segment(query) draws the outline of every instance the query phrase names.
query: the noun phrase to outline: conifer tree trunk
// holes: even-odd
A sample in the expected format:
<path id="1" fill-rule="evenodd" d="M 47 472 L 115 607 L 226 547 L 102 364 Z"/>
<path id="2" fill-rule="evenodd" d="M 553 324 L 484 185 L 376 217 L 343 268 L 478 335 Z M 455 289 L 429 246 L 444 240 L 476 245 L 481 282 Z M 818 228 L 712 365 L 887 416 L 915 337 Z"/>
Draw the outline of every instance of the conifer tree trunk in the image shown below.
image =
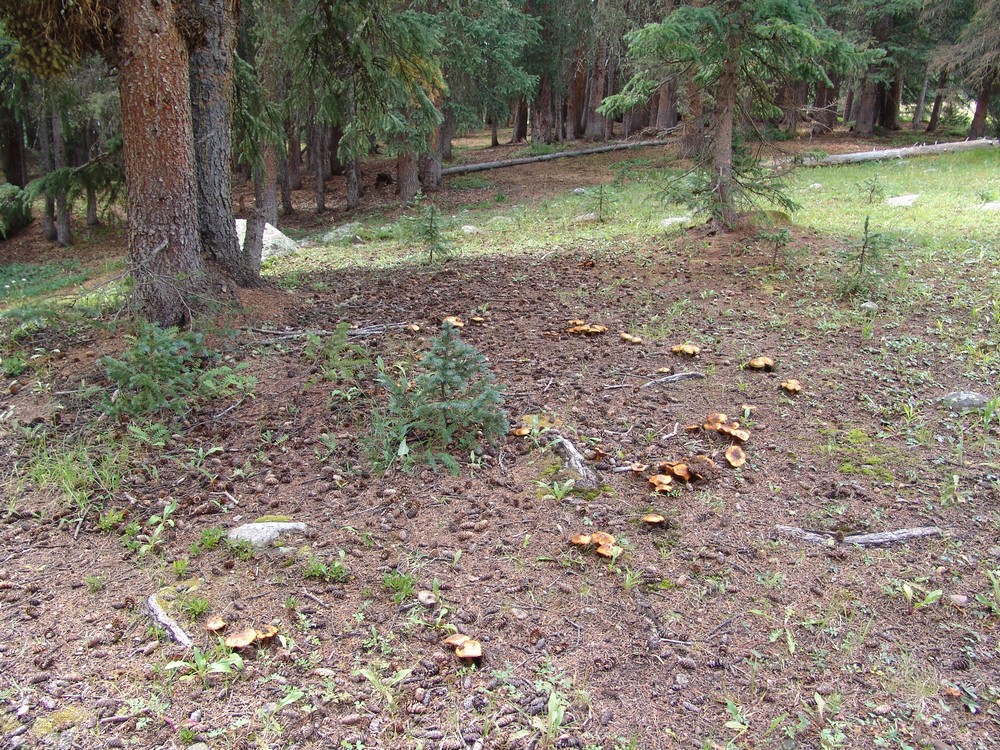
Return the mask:
<path id="1" fill-rule="evenodd" d="M 711 174 L 712 188 L 716 196 L 716 220 L 726 228 L 734 227 L 737 219 L 733 188 L 733 146 L 734 122 L 738 91 L 740 59 L 738 49 L 733 49 L 730 55 L 724 59 L 717 92 L 714 119 L 715 130 L 712 151 Z"/>
<path id="2" fill-rule="evenodd" d="M 532 143 L 541 143 L 550 144 L 553 140 L 552 105 L 552 89 L 550 77 L 544 73 L 540 78 L 539 93 L 532 110 L 532 132 L 531 137 Z"/>
<path id="3" fill-rule="evenodd" d="M 47 107 L 38 119 L 37 127 L 40 145 L 42 168 L 45 173 L 53 171 L 52 148 L 49 113 Z M 55 201 L 51 193 L 46 192 L 44 196 L 44 202 L 42 214 L 43 234 L 46 240 L 53 241 L 57 239 L 55 216 Z"/>
<path id="4" fill-rule="evenodd" d="M 21 121 L 10 108 L 0 102 L 0 142 L 3 146 L 3 170 L 7 182 L 23 189 L 27 183 L 24 142 L 24 129 Z"/>
<path id="5" fill-rule="evenodd" d="M 935 96 L 928 125 L 926 132 L 930 133 L 936 130 L 939 120 L 941 111 L 943 104 L 948 77 L 948 71 L 945 69 L 940 73 L 935 90 Z"/>
<path id="6" fill-rule="evenodd" d="M 56 191 L 55 201 L 56 213 L 55 224 L 57 244 L 64 247 L 71 245 L 73 240 L 71 228 L 71 207 L 66 186 Z M 68 166 L 61 114 L 54 107 L 51 114 L 52 120 L 52 155 L 54 168 L 58 170 Z"/>
<path id="7" fill-rule="evenodd" d="M 856 104 L 857 110 L 854 117 L 855 121 L 854 134 L 864 137 L 869 137 L 873 134 L 874 128 L 879 111 L 879 93 L 877 85 L 869 81 L 865 81 L 861 88 L 860 99 Z"/>
<path id="8" fill-rule="evenodd" d="M 570 70 L 566 103 L 566 140 L 575 140 L 580 138 L 583 133 L 581 125 L 583 111 L 585 106 L 586 84 L 586 70 L 584 60 L 584 48 L 581 44 L 576 50 Z"/>
<path id="9" fill-rule="evenodd" d="M 85 189 L 87 206 L 86 211 L 86 221 L 87 225 L 92 227 L 99 225 L 98 210 L 98 205 L 97 194 L 92 185 L 88 184 Z"/>
<path id="10" fill-rule="evenodd" d="M 322 151 L 320 144 L 323 134 L 323 126 L 314 123 L 309 130 L 310 135 L 309 142 L 310 165 L 314 178 L 314 188 L 316 212 L 321 213 L 326 210 L 325 201 L 325 179 L 323 160 L 318 156 Z"/>
<path id="11" fill-rule="evenodd" d="M 929 74 L 925 73 L 920 93 L 916 105 L 911 125 L 911 129 L 918 130 L 922 122 L 926 101 L 926 97 L 930 79 Z"/>
<path id="12" fill-rule="evenodd" d="M 291 118 L 286 118 L 284 125 L 287 155 L 285 161 L 287 165 L 288 183 L 289 190 L 300 190 L 302 186 L 301 168 L 302 164 L 300 134 L 298 123 Z"/>
<path id="13" fill-rule="evenodd" d="M 597 44 L 591 80 L 590 95 L 587 102 L 586 113 L 585 138 L 589 141 L 598 141 L 604 138 L 605 118 L 596 111 L 603 101 L 605 86 L 605 79 L 607 68 L 607 41 L 602 37 Z"/>
<path id="14" fill-rule="evenodd" d="M 498 125 L 498 118 L 494 116 L 490 118 L 491 138 L 491 148 L 496 148 L 499 146 L 498 133 L 499 126 Z"/>
<path id="15" fill-rule="evenodd" d="M 260 284 L 259 265 L 253 264 L 240 247 L 235 228 L 231 188 L 232 130 L 232 99 L 234 80 L 234 55 L 236 39 L 237 0 L 196 0 L 195 6 L 205 33 L 190 53 L 189 64 L 191 113 L 196 167 L 199 233 L 202 252 L 213 261 L 239 286 L 256 286 Z"/>
<path id="16" fill-rule="evenodd" d="M 345 168 L 347 199 L 347 207 L 352 210 L 359 205 L 362 193 L 360 159 L 355 158 L 348 161 Z"/>
<path id="17" fill-rule="evenodd" d="M 984 81 L 980 88 L 975 111 L 970 127 L 968 137 L 971 139 L 977 139 L 985 137 L 986 133 L 987 116 L 995 82 L 995 75 Z"/>
<path id="18" fill-rule="evenodd" d="M 158 0 L 125 0 L 120 7 L 120 32 L 117 50 L 123 136 L 123 153 L 127 187 L 128 235 L 129 256 L 134 285 L 133 298 L 141 314 L 165 327 L 189 322 L 194 307 L 211 291 L 200 251 L 196 175 L 191 118 L 188 50 L 178 25 L 180 21 L 175 3 Z"/>
<path id="19" fill-rule="evenodd" d="M 278 225 L 277 193 L 278 173 L 278 159 L 276 146 L 269 143 L 263 146 L 263 169 L 260 174 L 255 174 L 254 182 L 255 188 L 255 199 L 257 207 L 262 213 L 266 222 L 274 226 Z"/>
<path id="20" fill-rule="evenodd" d="M 419 188 L 419 182 L 418 161 L 415 154 L 411 152 L 401 152 L 397 157 L 396 171 L 397 175 L 397 188 L 400 199 L 403 203 L 409 203 L 414 199 Z"/>
<path id="21" fill-rule="evenodd" d="M 528 135 L 528 107 L 527 102 L 523 99 L 519 99 L 516 105 L 513 118 L 514 122 L 511 143 L 517 143 L 526 142 Z"/>

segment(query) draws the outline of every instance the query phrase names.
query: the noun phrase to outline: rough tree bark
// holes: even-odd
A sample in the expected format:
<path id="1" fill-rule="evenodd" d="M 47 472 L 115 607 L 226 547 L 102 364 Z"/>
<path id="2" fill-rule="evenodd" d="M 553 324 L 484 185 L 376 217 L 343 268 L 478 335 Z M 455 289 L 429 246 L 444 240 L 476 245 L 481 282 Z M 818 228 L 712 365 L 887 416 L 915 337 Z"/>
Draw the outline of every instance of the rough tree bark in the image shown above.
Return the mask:
<path id="1" fill-rule="evenodd" d="M 361 175 L 360 159 L 355 158 L 348 161 L 345 167 L 347 200 L 347 207 L 350 209 L 356 208 L 360 203 L 360 199 L 362 194 Z"/>
<path id="2" fill-rule="evenodd" d="M 194 307 L 212 291 L 201 255 L 198 228 L 197 189 L 191 118 L 188 50 L 179 27 L 180 18 L 175 3 L 158 0 L 128 0 L 121 4 L 120 31 L 117 47 L 128 221 L 128 249 L 134 284 L 133 299 L 139 311 L 151 320 L 167 326 L 189 322 Z"/>
<path id="3" fill-rule="evenodd" d="M 590 93 L 587 103 L 585 115 L 586 119 L 585 132 L 585 138 L 590 141 L 602 140 L 604 136 L 604 117 L 596 111 L 603 101 L 605 86 L 605 79 L 607 68 L 607 44 L 603 36 L 597 44 L 591 81 Z"/>
<path id="4" fill-rule="evenodd" d="M 48 173 L 53 170 L 51 130 L 48 110 L 46 108 L 38 119 L 37 128 L 41 154 L 41 165 L 44 172 Z M 57 237 L 55 219 L 55 201 L 51 193 L 45 192 L 42 216 L 43 237 L 50 241 L 55 241 Z"/>
<path id="5" fill-rule="evenodd" d="M 987 116 L 995 82 L 995 75 L 984 81 L 980 88 L 975 111 L 970 127 L 968 138 L 975 139 L 983 138 L 986 133 Z"/>
<path id="6" fill-rule="evenodd" d="M 527 141 L 528 131 L 528 106 L 526 100 L 522 99 L 517 102 L 513 115 L 514 122 L 511 143 L 520 143 Z"/>
<path id="7" fill-rule="evenodd" d="M 553 142 L 552 93 L 551 79 L 547 74 L 543 74 L 540 79 L 539 92 L 532 110 L 532 130 L 531 137 L 532 143 L 542 143 L 549 144 Z"/>
<path id="8" fill-rule="evenodd" d="M 715 132 L 712 147 L 711 180 L 717 206 L 714 211 L 716 222 L 728 229 L 736 225 L 737 215 L 734 196 L 733 171 L 733 145 L 734 119 L 738 93 L 740 58 L 738 50 L 731 50 L 730 55 L 723 60 L 714 113 Z"/>
<path id="9" fill-rule="evenodd" d="M 566 103 L 566 140 L 575 140 L 580 138 L 583 132 L 581 127 L 583 110 L 585 105 L 586 81 L 586 71 L 584 61 L 584 48 L 581 44 L 575 52 L 568 78 L 568 87 Z"/>
<path id="10" fill-rule="evenodd" d="M 255 198 L 256 206 L 261 212 L 266 222 L 274 226 L 278 226 L 278 199 L 277 195 L 278 169 L 278 157 L 276 147 L 272 144 L 264 144 L 262 151 L 263 159 L 263 170 L 254 177 Z"/>
<path id="11" fill-rule="evenodd" d="M 948 71 L 945 69 L 940 72 L 935 91 L 935 96 L 928 125 L 926 132 L 930 133 L 936 130 L 939 120 L 943 104 L 948 78 Z"/>
<path id="12" fill-rule="evenodd" d="M 57 244 L 64 247 L 72 244 L 73 240 L 71 226 L 71 206 L 67 188 L 63 187 L 56 192 L 55 199 L 56 215 L 55 220 L 56 240 Z M 63 134 L 62 117 L 54 106 L 51 113 L 52 131 L 52 153 L 53 165 L 56 170 L 64 168 L 68 166 L 65 140 Z"/>
<path id="13" fill-rule="evenodd" d="M 310 167 L 314 176 L 314 185 L 316 212 L 321 213 L 326 210 L 325 201 L 325 185 L 324 176 L 325 172 L 322 160 L 318 155 L 322 153 L 321 141 L 324 136 L 324 126 L 313 123 L 309 129 L 309 143 Z"/>
<path id="14" fill-rule="evenodd" d="M 3 145 L 3 168 L 5 177 L 8 183 L 23 188 L 27 183 L 27 174 L 24 153 L 24 132 L 23 125 L 12 110 L 0 103 L 0 141 Z"/>
<path id="15" fill-rule="evenodd" d="M 929 86 L 930 75 L 925 73 L 921 89 L 916 105 L 911 124 L 911 130 L 918 130 L 922 122 L 926 101 L 926 97 Z"/>
<path id="16" fill-rule="evenodd" d="M 855 116 L 854 134 L 864 137 L 870 137 L 873 133 L 878 113 L 879 98 L 877 85 L 870 81 L 865 81 L 862 86 Z"/>
<path id="17" fill-rule="evenodd" d="M 197 179 L 198 229 L 202 252 L 213 261 L 239 286 L 255 286 L 260 284 L 259 264 L 255 265 L 240 247 L 234 224 L 230 168 L 232 153 L 232 98 L 234 79 L 234 55 L 236 36 L 237 0 L 197 0 L 197 13 L 204 32 L 190 54 L 189 63 L 191 114 Z"/>
<path id="18" fill-rule="evenodd" d="M 411 152 L 401 152 L 397 157 L 397 188 L 400 199 L 403 203 L 408 203 L 414 199 L 419 188 L 419 180 L 418 161 L 416 155 Z"/>

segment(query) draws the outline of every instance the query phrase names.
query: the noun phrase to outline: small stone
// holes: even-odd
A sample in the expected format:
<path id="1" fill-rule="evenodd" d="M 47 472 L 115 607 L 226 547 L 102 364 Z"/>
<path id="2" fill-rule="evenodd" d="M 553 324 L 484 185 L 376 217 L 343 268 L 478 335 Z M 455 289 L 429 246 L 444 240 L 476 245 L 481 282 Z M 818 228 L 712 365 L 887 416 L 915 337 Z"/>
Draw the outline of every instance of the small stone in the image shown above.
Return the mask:
<path id="1" fill-rule="evenodd" d="M 583 188 L 580 187 L 573 189 L 572 194 L 580 196 L 581 195 L 586 195 L 586 190 Z"/>
<path id="2" fill-rule="evenodd" d="M 434 606 L 437 602 L 437 598 L 433 592 L 428 590 L 422 590 L 417 593 L 417 598 L 420 603 L 425 606 L 430 607 Z"/>
<path id="3" fill-rule="evenodd" d="M 815 691 L 821 696 L 825 696 L 824 697 L 832 695 L 835 691 L 835 686 L 830 683 L 822 683 L 817 686 Z"/>
<path id="4" fill-rule="evenodd" d="M 210 750 L 209 745 L 204 742 L 197 742 L 197 743 L 187 746 L 187 750 Z"/>
<path id="5" fill-rule="evenodd" d="M 577 215 L 569 223 L 573 225 L 580 224 L 596 223 L 600 220 L 597 214 L 593 212 L 589 212 L 588 213 Z"/>
<path id="6" fill-rule="evenodd" d="M 983 210 L 1000 211 L 1000 201 L 992 201 L 984 203 L 980 207 L 980 209 Z"/>
<path id="7" fill-rule="evenodd" d="M 869 314 L 873 315 L 879 312 L 879 308 L 878 304 L 872 301 L 866 301 L 860 305 L 860 310 Z"/>
<path id="8" fill-rule="evenodd" d="M 919 194 L 907 194 L 905 195 L 897 196 L 886 199 L 886 204 L 895 207 L 909 207 L 914 205 L 919 197 Z"/>
<path id="9" fill-rule="evenodd" d="M 968 603 L 968 597 L 964 595 L 954 594 L 948 597 L 949 602 L 954 606 L 958 608 L 965 607 Z"/>
<path id="10" fill-rule="evenodd" d="M 960 411 L 965 410 L 981 410 L 985 408 L 990 399 L 986 396 L 977 392 L 967 391 L 955 391 L 942 396 L 939 400 L 941 403 L 951 409 Z"/>
<path id="11" fill-rule="evenodd" d="M 468 235 L 473 235 L 483 233 L 481 229 L 473 225 L 463 225 L 461 228 L 462 233 Z"/>
<path id="12" fill-rule="evenodd" d="M 528 619 L 529 615 L 521 609 L 515 607 L 511 609 L 511 614 L 517 619 L 522 621 Z"/>
<path id="13" fill-rule="evenodd" d="M 686 223 L 690 221 L 692 217 L 686 216 L 679 216 L 677 217 L 669 217 L 660 221 L 660 227 L 664 229 L 670 228 L 674 226 Z"/>

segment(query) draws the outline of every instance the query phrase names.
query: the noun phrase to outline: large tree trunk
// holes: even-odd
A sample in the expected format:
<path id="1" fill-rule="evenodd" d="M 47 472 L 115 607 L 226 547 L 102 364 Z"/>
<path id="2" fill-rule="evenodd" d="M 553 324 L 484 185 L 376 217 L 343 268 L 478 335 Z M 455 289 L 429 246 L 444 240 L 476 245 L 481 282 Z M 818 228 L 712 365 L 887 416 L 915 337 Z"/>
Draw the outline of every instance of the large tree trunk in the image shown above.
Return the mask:
<path id="1" fill-rule="evenodd" d="M 56 215 L 55 226 L 57 244 L 64 247 L 72 244 L 71 217 L 71 204 L 66 186 L 56 191 L 55 199 Z M 65 140 L 63 134 L 62 116 L 54 107 L 51 112 L 52 130 L 52 151 L 53 165 L 56 170 L 62 169 L 68 166 Z"/>
<path id="2" fill-rule="evenodd" d="M 89 184 L 85 186 L 86 198 L 86 221 L 87 225 L 92 227 L 99 225 L 98 210 L 98 201 L 96 191 L 92 185 Z"/>
<path id="3" fill-rule="evenodd" d="M 680 158 L 699 159 L 704 155 L 705 141 L 705 127 L 707 119 L 704 109 L 704 98 L 692 75 L 688 74 L 685 84 L 687 110 L 684 120 L 684 129 L 679 148 Z"/>
<path id="4" fill-rule="evenodd" d="M 897 70 L 893 79 L 888 85 L 884 85 L 879 117 L 879 124 L 884 128 L 890 130 L 900 130 L 900 112 L 903 81 L 902 72 Z"/>
<path id="5" fill-rule="evenodd" d="M 589 96 L 586 109 L 586 117 L 585 136 L 587 140 L 594 141 L 603 139 L 605 126 L 604 117 L 596 111 L 603 101 L 605 86 L 605 79 L 607 68 L 607 43 L 602 36 L 596 49 Z"/>
<path id="6" fill-rule="evenodd" d="M 298 123 L 289 117 L 284 124 L 287 155 L 286 159 L 289 190 L 300 190 L 302 186 L 301 168 L 302 164 L 301 153 L 301 144 Z"/>
<path id="7" fill-rule="evenodd" d="M 873 134 L 876 121 L 879 111 L 879 94 L 877 85 L 867 80 L 862 85 L 859 100 L 856 105 L 854 134 L 864 137 L 869 137 Z"/>
<path id="8" fill-rule="evenodd" d="M 991 77 L 986 80 L 980 88 L 975 111 L 970 127 L 968 137 L 971 139 L 977 139 L 985 137 L 986 133 L 987 116 L 990 102 L 993 91 L 995 77 Z"/>
<path id="9" fill-rule="evenodd" d="M 197 11 L 204 30 L 203 38 L 190 54 L 189 66 L 191 111 L 197 183 L 198 223 L 201 251 L 239 286 L 255 286 L 260 284 L 260 270 L 240 248 L 235 228 L 231 188 L 232 128 L 232 99 L 234 76 L 237 0 L 197 0 Z"/>
<path id="10" fill-rule="evenodd" d="M 936 130 L 939 120 L 944 100 L 948 78 L 948 70 L 941 70 L 935 90 L 935 98 L 933 103 L 928 125 L 926 132 L 930 133 Z"/>
<path id="11" fill-rule="evenodd" d="M 140 314 L 165 326 L 182 324 L 191 320 L 192 312 L 211 290 L 200 251 L 196 175 L 191 118 L 188 52 L 179 25 L 180 19 L 174 2 L 159 0 L 127 0 L 120 4 L 120 22 L 117 50 L 128 221 L 128 250 L 134 284 L 133 299 Z"/>
<path id="12" fill-rule="evenodd" d="M 456 134 L 458 123 L 457 118 L 451 107 L 444 107 L 443 120 L 441 124 L 440 151 L 441 157 L 443 161 L 450 161 L 453 157 L 453 146 L 452 142 Z"/>
<path id="13" fill-rule="evenodd" d="M 580 138 L 583 133 L 582 126 L 582 116 L 585 105 L 586 85 L 586 70 L 584 62 L 584 46 L 579 46 L 575 54 L 570 69 L 566 102 L 566 140 L 575 140 Z"/>
<path id="14" fill-rule="evenodd" d="M 272 144 L 268 143 L 263 146 L 262 152 L 263 158 L 263 170 L 254 176 L 255 196 L 256 205 L 263 215 L 266 222 L 274 226 L 278 226 L 278 161 L 277 148 Z"/>
<path id="15" fill-rule="evenodd" d="M 419 188 L 419 181 L 418 162 L 415 154 L 411 152 L 402 152 L 397 157 L 397 187 L 400 199 L 404 203 L 409 203 L 414 199 Z"/>
<path id="16" fill-rule="evenodd" d="M 491 142 L 491 148 L 496 148 L 499 146 L 498 133 L 499 126 L 498 125 L 498 118 L 494 116 L 490 118 Z"/>
<path id="17" fill-rule="evenodd" d="M 316 212 L 321 213 L 326 210 L 325 199 L 325 171 L 322 159 L 318 157 L 322 152 L 321 142 L 324 137 L 324 126 L 315 123 L 309 127 L 309 142 L 308 146 L 310 157 L 310 168 L 314 177 L 314 188 Z"/>
<path id="18" fill-rule="evenodd" d="M 677 87 L 675 79 L 659 85 L 658 94 L 655 127 L 659 129 L 671 129 L 677 126 L 678 122 L 677 95 Z"/>
<path id="19" fill-rule="evenodd" d="M 723 62 L 716 99 L 714 118 L 714 140 L 712 146 L 711 177 L 716 205 L 713 211 L 716 223 L 727 229 L 734 227 L 737 219 L 734 191 L 733 168 L 733 148 L 734 120 L 738 91 L 740 59 L 737 50 L 731 50 L 729 55 Z"/>

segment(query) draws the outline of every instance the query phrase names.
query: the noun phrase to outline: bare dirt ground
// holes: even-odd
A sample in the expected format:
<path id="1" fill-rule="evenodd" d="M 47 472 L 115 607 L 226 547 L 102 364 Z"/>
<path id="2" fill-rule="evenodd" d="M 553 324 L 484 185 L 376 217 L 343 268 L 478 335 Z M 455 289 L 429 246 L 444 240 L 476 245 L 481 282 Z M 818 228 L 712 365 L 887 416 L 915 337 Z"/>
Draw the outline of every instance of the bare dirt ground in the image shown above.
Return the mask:
<path id="1" fill-rule="evenodd" d="M 76 393 L 82 382 L 108 384 L 95 357 L 124 348 L 122 333 L 100 327 L 45 331 L 19 345 L 40 360 L 5 397 L 0 466 L 10 492 L 0 528 L 0 731 L 10 747 L 171 748 L 202 742 L 210 748 L 728 748 L 992 748 L 1000 734 L 1000 646 L 989 578 L 998 561 L 996 425 L 935 407 L 935 397 L 970 386 L 965 363 L 931 341 L 938 320 L 975 326 L 971 311 L 938 294 L 902 311 L 881 300 L 878 315 L 836 297 L 831 281 L 813 277 L 810 262 L 837 242 L 793 227 L 792 242 L 800 251 L 770 276 L 771 253 L 751 230 L 724 237 L 699 229 L 655 242 L 625 237 L 605 247 L 583 242 L 572 251 L 349 272 L 310 277 L 310 288 L 253 292 L 213 343 L 259 378 L 252 398 L 186 415 L 162 447 L 133 448 L 128 470 L 105 507 L 125 512 L 120 523 L 99 529 L 99 507 L 83 516 L 36 476 L 24 477 L 26 430 L 46 433 L 51 451 L 95 430 L 125 440 L 128 427 L 99 418 Z M 512 423 L 537 414 L 536 429 L 465 458 L 457 476 L 428 466 L 378 475 L 369 459 L 370 409 L 384 397 L 369 373 L 352 387 L 322 381 L 291 331 L 402 322 L 422 327 L 359 338 L 368 359 L 413 360 L 449 314 L 466 320 L 463 337 L 488 356 Z M 204 623 L 219 614 L 235 629 L 273 624 L 280 635 L 242 650 L 243 669 L 227 675 L 199 672 L 191 654 L 150 627 L 143 600 L 168 584 L 182 601 L 205 599 L 206 612 L 173 611 L 211 663 L 225 657 Z M 609 179 L 608 164 L 635 154 L 611 154 L 493 172 L 489 180 L 515 203 Z M 206 545 L 206 534 L 264 516 L 288 517 L 309 527 L 293 556 Z M 549 426 L 577 445 L 601 480 L 594 491 L 571 486 Z M 124 525 L 133 520 L 148 530 L 171 501 L 178 503 L 158 549 L 142 555 L 123 546 Z M 849 534 L 937 526 L 942 535 L 869 549 L 842 542 Z M 723 455 L 734 440 L 702 426 L 717 411 L 743 423 L 747 464 L 734 470 Z M 656 495 L 647 480 L 661 460 L 701 465 L 701 476 Z M 570 544 L 574 533 L 615 534 L 620 551 L 611 562 Z M 442 641 L 453 630 L 482 641 L 483 659 L 465 664 Z M 0 247 L 8 258 L 36 258 L 46 251 L 31 234 Z M 786 537 L 779 524 L 825 533 L 828 545 Z M 607 325 L 604 336 L 567 335 L 568 320 Z M 287 224 L 303 230 L 341 220 L 302 212 Z M 643 386 L 669 372 L 698 372 L 706 378 Z M 851 322 L 826 336 L 816 309 Z M 340 572 L 326 581 L 303 577 L 311 561 Z M 765 353 L 776 361 L 773 372 L 748 369 L 748 359 Z M 378 211 L 392 201 L 371 189 L 364 210 Z M 700 344 L 694 358 L 670 351 L 685 340 Z M 640 520 L 651 510 L 667 519 L 653 528 Z M 801 381 L 801 394 L 781 388 L 788 377 Z M 642 337 L 641 345 L 624 342 L 622 330 Z M 441 204 L 468 198 L 445 190 Z"/>

